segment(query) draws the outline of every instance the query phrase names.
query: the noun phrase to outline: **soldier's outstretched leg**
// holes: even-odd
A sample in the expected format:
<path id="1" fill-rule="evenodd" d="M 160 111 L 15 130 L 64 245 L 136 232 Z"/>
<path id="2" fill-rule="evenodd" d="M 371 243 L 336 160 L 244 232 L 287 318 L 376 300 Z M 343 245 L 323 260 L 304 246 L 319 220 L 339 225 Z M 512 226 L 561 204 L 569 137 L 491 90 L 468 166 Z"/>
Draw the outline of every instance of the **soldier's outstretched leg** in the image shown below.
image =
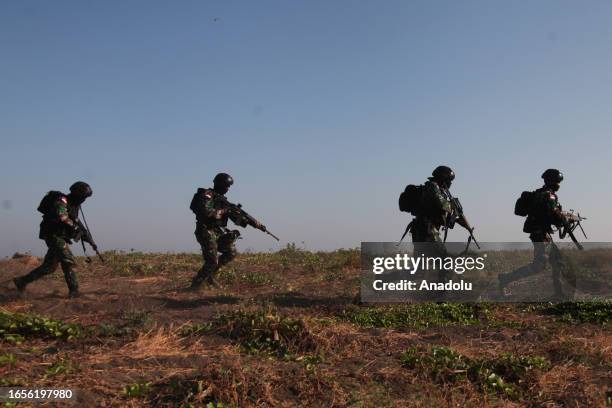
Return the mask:
<path id="1" fill-rule="evenodd" d="M 545 244 L 541 242 L 534 242 L 534 258 L 532 262 L 511 272 L 503 274 L 500 274 L 498 278 L 500 283 L 500 287 L 504 289 L 510 283 L 539 273 L 546 267 L 545 248 Z"/>
<path id="2" fill-rule="evenodd" d="M 53 273 L 57 268 L 60 262 L 60 257 L 58 247 L 56 244 L 55 240 L 49 239 L 46 242 L 48 249 L 42 264 L 24 276 L 16 278 L 13 281 L 15 285 L 20 292 L 23 292 L 28 284 L 46 275 Z"/>
<path id="3" fill-rule="evenodd" d="M 556 246 L 552 242 L 550 235 L 531 234 L 530 237 L 533 243 L 534 249 L 534 258 L 531 264 L 519 268 L 509 273 L 498 275 L 499 285 L 502 294 L 507 295 L 507 291 L 506 286 L 512 282 L 540 273 L 545 269 L 549 261 L 551 251 L 555 252 L 555 262 L 560 261 L 560 254 Z M 560 291 L 559 268 L 553 268 L 553 279 L 555 292 Z"/>
<path id="4" fill-rule="evenodd" d="M 219 261 L 217 241 L 217 235 L 212 231 L 205 230 L 201 231 L 196 231 L 196 237 L 201 247 L 204 264 L 192 281 L 191 288 L 195 289 L 201 286 L 201 284 L 205 281 L 213 285 L 217 284 L 214 278 L 210 278 L 219 266 Z"/>

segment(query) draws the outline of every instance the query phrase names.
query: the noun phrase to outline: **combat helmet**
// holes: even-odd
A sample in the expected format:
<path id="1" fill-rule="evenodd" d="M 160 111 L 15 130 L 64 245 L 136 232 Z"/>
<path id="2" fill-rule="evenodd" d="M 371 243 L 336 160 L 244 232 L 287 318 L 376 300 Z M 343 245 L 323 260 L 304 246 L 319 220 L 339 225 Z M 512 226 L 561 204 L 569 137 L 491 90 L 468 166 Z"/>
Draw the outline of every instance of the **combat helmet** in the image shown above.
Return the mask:
<path id="1" fill-rule="evenodd" d="M 541 176 L 544 181 L 546 185 L 550 185 L 559 183 L 564 180 L 563 179 L 563 173 L 557 169 L 547 169 Z"/>
<path id="2" fill-rule="evenodd" d="M 214 188 L 215 190 L 219 191 L 223 191 L 223 190 L 227 191 L 232 184 L 234 183 L 233 179 L 229 174 L 225 173 L 218 173 L 213 180 Z"/>
<path id="3" fill-rule="evenodd" d="M 450 187 L 451 184 L 455 177 L 455 174 L 451 168 L 447 166 L 441 165 L 436 167 L 432 173 L 433 179 L 438 182 L 441 182 L 447 186 L 445 187 Z"/>
<path id="4" fill-rule="evenodd" d="M 86 183 L 82 181 L 78 181 L 76 182 L 70 186 L 70 192 L 73 196 L 81 199 L 85 199 L 92 196 L 93 192 L 89 184 Z"/>

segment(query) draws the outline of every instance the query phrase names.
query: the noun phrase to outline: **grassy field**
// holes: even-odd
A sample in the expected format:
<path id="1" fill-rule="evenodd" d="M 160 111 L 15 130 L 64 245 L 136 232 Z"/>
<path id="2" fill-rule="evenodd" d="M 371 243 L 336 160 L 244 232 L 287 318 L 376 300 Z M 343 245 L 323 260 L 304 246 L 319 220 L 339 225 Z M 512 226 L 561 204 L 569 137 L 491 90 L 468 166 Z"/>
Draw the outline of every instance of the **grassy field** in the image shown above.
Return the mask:
<path id="1" fill-rule="evenodd" d="M 184 290 L 202 263 L 199 254 L 105 253 L 107 264 L 80 262 L 79 276 L 83 297 L 70 300 L 60 271 L 31 285 L 21 297 L 9 280 L 39 265 L 40 259 L 29 257 L 0 261 L 0 386 L 71 388 L 77 390 L 82 406 L 119 407 L 165 406 L 198 407 L 289 407 L 296 406 L 341 407 L 535 406 L 560 407 L 605 406 L 612 403 L 612 306 L 611 302 L 546 304 L 436 304 L 357 305 L 354 300 L 359 288 L 360 251 L 308 252 L 291 245 L 275 253 L 242 254 L 219 274 L 223 289 Z M 514 254 L 527 260 L 530 254 Z"/>

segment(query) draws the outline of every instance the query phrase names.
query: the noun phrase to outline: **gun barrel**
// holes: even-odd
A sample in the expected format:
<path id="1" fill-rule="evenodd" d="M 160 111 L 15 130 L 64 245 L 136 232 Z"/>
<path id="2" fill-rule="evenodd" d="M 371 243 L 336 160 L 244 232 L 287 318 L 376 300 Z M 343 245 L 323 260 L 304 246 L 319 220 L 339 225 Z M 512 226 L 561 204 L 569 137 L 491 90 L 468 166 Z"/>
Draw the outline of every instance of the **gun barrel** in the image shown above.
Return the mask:
<path id="1" fill-rule="evenodd" d="M 266 230 L 267 235 L 268 234 L 278 241 L 280 241 L 280 239 L 272 233 Z"/>
<path id="2" fill-rule="evenodd" d="M 248 224 L 268 234 L 274 238 L 278 241 L 281 240 L 273 234 L 267 230 L 267 228 L 251 215 L 243 209 L 241 204 L 234 204 L 230 202 L 225 197 L 225 202 L 229 205 L 231 209 L 239 214 L 246 219 L 247 223 Z M 256 227 L 257 224 L 260 227 Z"/>

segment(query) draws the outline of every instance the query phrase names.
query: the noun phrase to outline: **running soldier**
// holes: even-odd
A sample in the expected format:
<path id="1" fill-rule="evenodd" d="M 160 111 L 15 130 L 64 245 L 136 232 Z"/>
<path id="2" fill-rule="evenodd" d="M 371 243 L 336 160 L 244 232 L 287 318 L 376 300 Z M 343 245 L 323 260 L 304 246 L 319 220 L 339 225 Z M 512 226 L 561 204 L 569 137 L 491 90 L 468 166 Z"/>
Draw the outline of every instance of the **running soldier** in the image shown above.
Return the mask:
<path id="1" fill-rule="evenodd" d="M 274 235 L 267 231 L 266 227 L 247 213 L 238 205 L 230 203 L 225 196 L 234 181 L 230 174 L 220 173 L 215 176 L 212 189 L 205 189 L 199 188 L 193 197 L 190 208 L 196 214 L 196 225 L 195 236 L 201 247 L 204 264 L 192 281 L 191 289 L 199 288 L 204 281 L 215 288 L 220 286 L 214 275 L 220 268 L 234 259 L 237 253 L 234 241 L 239 238 L 240 234 L 239 230 L 231 230 L 227 228 L 228 219 L 237 225 L 244 228 L 248 225 L 261 230 L 274 237 Z"/>
<path id="2" fill-rule="evenodd" d="M 440 228 L 448 229 L 453 227 L 454 221 L 472 233 L 473 230 L 462 214 L 456 214 L 457 209 L 453 207 L 452 197 L 449 190 L 455 177 L 455 174 L 452 169 L 446 166 L 438 166 L 424 184 L 422 188 L 420 208 L 411 224 L 410 230 L 413 242 L 439 243 L 442 250 L 444 248 L 442 239 L 440 235 Z"/>
<path id="3" fill-rule="evenodd" d="M 92 188 L 86 183 L 78 180 L 70 188 L 70 193 L 66 195 L 58 191 L 50 191 L 42 200 L 37 210 L 43 214 L 43 219 L 40 225 L 39 238 L 44 240 L 48 248 L 42 264 L 27 275 L 13 279 L 18 291 L 23 292 L 28 284 L 44 276 L 52 273 L 61 265 L 71 298 L 79 296 L 77 276 L 75 271 L 76 261 L 69 247 L 73 240 L 77 240 L 86 235 L 78 218 L 80 206 L 87 198 L 92 196 Z"/>
<path id="4" fill-rule="evenodd" d="M 560 278 L 560 273 L 563 263 L 559 249 L 552 239 L 553 227 L 561 228 L 567 225 L 570 221 L 559 203 L 557 192 L 563 179 L 563 175 L 558 169 L 547 169 L 542 175 L 544 186 L 532 192 L 525 192 L 517 202 L 515 213 L 519 215 L 528 215 L 523 228 L 523 232 L 528 233 L 534 247 L 534 257 L 532 263 L 506 274 L 500 274 L 498 278 L 500 290 L 504 296 L 510 295 L 506 286 L 514 281 L 536 274 L 544 270 L 549 263 L 551 267 L 555 296 L 559 298 L 563 296 Z M 526 207 L 521 211 L 520 207 Z"/>
<path id="5" fill-rule="evenodd" d="M 432 174 L 424 184 L 420 186 L 409 185 L 400 197 L 400 210 L 409 212 L 415 217 L 407 227 L 405 234 L 410 231 L 414 247 L 414 252 L 417 256 L 422 254 L 429 257 L 447 257 L 447 252 L 444 241 L 440 235 L 440 230 L 444 227 L 445 237 L 449 229 L 453 227 L 456 222 L 470 232 L 470 242 L 473 238 L 473 229 L 469 224 L 463 213 L 461 205 L 458 200 L 452 196 L 449 190 L 455 177 L 453 170 L 447 166 L 442 165 L 435 168 Z M 448 274 L 443 268 L 439 273 L 439 280 L 443 282 Z"/>

